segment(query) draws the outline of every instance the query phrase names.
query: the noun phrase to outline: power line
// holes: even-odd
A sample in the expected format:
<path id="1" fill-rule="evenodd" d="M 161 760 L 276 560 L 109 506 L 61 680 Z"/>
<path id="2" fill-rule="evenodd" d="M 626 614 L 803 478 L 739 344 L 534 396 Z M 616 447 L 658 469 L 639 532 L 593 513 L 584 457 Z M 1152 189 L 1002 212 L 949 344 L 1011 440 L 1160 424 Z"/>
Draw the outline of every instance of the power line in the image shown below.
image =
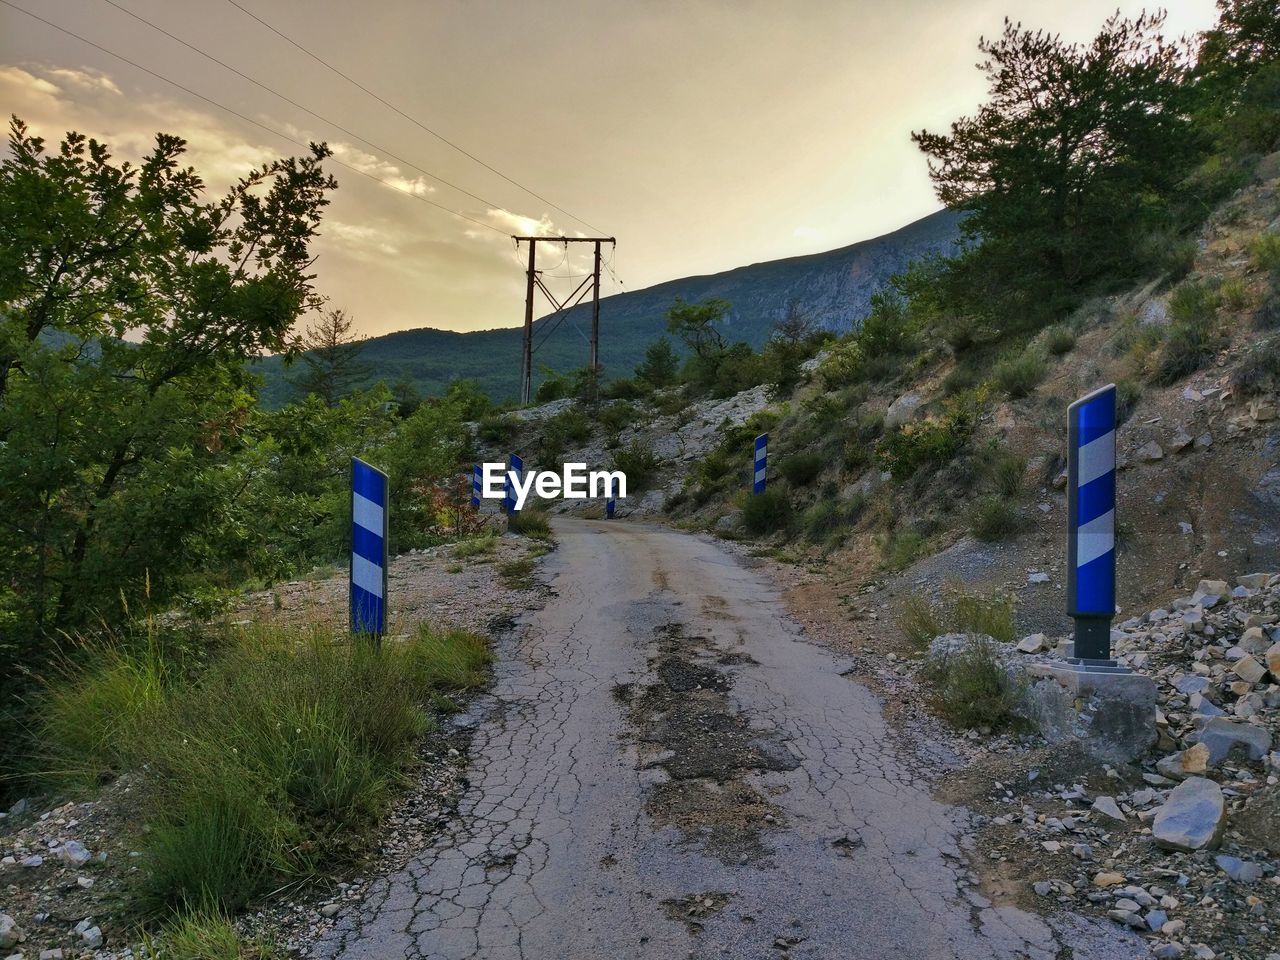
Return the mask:
<path id="1" fill-rule="evenodd" d="M 309 145 L 275 128 L 246 116 L 216 101 L 70 30 L 16 5 L 9 0 L 0 0 L 3 4 L 129 65 L 243 121 L 266 131 L 303 149 L 308 149 Z M 505 236 L 506 231 L 462 213 L 343 161 L 331 156 L 333 162 L 360 175 L 427 204 L 458 218 Z"/>
<path id="2" fill-rule="evenodd" d="M 337 122 L 324 116 L 281 93 L 273 88 L 159 26 L 150 20 L 130 10 L 114 0 L 102 0 L 104 2 L 239 77 L 326 124 L 330 125 L 350 137 L 412 169 L 490 208 L 505 209 L 504 205 L 496 203 L 466 189 L 397 155 L 388 149 L 365 138 Z"/>
<path id="3" fill-rule="evenodd" d="M 502 179 L 563 214 L 601 234 L 605 232 L 534 191 L 530 188 L 510 177 L 407 113 L 264 20 L 235 0 L 226 1 L 333 73 L 350 83 L 394 112 L 464 156 L 479 164 Z"/>

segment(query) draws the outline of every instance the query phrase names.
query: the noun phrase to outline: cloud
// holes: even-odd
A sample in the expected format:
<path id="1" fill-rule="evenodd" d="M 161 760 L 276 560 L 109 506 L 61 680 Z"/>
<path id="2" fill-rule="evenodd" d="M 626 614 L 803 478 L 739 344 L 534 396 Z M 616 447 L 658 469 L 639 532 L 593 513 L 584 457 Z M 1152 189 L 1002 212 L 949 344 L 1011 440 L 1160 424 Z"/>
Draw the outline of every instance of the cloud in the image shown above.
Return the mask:
<path id="1" fill-rule="evenodd" d="M 99 72 L 66 68 L 51 68 L 46 71 L 46 75 L 53 77 L 72 86 L 88 90 L 101 91 L 117 96 L 121 95 L 121 91 L 112 79 L 106 75 Z"/>
<path id="2" fill-rule="evenodd" d="M 322 230 L 334 243 L 356 257 L 364 259 L 375 259 L 398 256 L 400 252 L 385 229 L 367 225 L 353 224 L 332 218 L 325 220 Z"/>
<path id="3" fill-rule="evenodd" d="M 796 227 L 793 231 L 793 236 L 799 239 L 812 240 L 817 239 L 822 235 L 819 229 L 806 225 L 802 225 Z"/>
<path id="4" fill-rule="evenodd" d="M 537 219 L 518 214 L 504 208 L 498 209 L 491 208 L 486 211 L 485 218 L 488 222 L 509 234 L 528 236 L 560 236 L 562 232 L 546 213 Z"/>

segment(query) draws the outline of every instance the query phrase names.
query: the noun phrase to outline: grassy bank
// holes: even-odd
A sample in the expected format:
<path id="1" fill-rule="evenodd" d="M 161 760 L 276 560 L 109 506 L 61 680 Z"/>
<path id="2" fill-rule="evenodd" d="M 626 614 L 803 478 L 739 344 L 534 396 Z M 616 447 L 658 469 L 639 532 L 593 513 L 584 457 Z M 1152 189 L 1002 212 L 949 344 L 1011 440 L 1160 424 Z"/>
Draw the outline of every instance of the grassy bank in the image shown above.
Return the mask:
<path id="1" fill-rule="evenodd" d="M 128 770 L 142 774 L 146 831 L 139 836 L 139 879 L 132 889 L 133 905 L 142 917 L 224 916 L 279 886 L 313 874 L 347 855 L 362 832 L 376 823 L 415 756 L 415 743 L 430 728 L 434 696 L 480 685 L 489 657 L 486 640 L 473 634 L 422 627 L 405 640 L 385 643 L 380 650 L 325 629 L 256 626 L 221 637 L 214 653 L 194 667 L 191 654 L 164 646 L 152 633 L 144 643 L 97 646 L 81 659 L 89 668 L 70 672 L 49 688 L 42 709 L 41 742 L 48 746 L 48 776 L 61 785 L 93 783 Z"/>

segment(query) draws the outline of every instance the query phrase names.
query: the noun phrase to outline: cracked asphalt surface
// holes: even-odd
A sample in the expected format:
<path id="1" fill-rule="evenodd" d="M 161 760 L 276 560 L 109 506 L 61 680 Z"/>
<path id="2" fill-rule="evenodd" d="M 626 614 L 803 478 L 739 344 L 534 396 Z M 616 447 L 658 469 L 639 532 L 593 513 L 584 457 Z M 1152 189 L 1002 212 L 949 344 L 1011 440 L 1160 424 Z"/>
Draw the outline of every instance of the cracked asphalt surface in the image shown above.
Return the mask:
<path id="1" fill-rule="evenodd" d="M 964 814 L 932 799 L 912 757 L 899 755 L 872 695 L 844 672 L 850 664 L 804 639 L 771 583 L 709 540 L 639 523 L 560 519 L 554 522 L 560 545 L 543 567 L 553 593 L 543 609 L 529 612 L 498 645 L 495 684 L 462 721 L 473 726 L 468 787 L 454 823 L 402 871 L 377 881 L 364 901 L 342 918 L 316 955 L 334 960 L 612 958 L 1099 958 L 1148 956 L 1144 942 L 1111 926 L 1068 915 L 1044 918 L 986 901 L 964 882 Z M 721 770 L 682 756 L 716 741 L 718 727 L 732 732 L 738 762 Z M 669 816 L 660 798 L 675 789 L 683 799 L 677 815 Z"/>

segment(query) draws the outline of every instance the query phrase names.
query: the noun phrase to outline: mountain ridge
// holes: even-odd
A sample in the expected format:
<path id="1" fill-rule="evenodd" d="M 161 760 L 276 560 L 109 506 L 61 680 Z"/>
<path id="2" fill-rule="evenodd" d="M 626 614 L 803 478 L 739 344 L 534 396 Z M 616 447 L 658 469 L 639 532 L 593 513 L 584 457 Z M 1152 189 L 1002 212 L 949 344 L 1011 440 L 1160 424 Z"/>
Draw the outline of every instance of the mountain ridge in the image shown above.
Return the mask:
<path id="1" fill-rule="evenodd" d="M 733 306 L 726 320 L 727 338 L 759 347 L 793 300 L 820 325 L 841 333 L 855 326 L 865 313 L 872 295 L 912 261 L 934 253 L 950 254 L 958 242 L 960 214 L 943 209 L 883 235 L 827 251 L 753 263 L 718 272 L 668 280 L 640 290 L 616 294 L 600 300 L 600 350 L 606 378 L 630 376 L 649 344 L 665 332 L 665 310 L 677 295 L 691 301 L 720 296 Z M 422 326 L 365 340 L 363 360 L 372 369 L 366 383 L 409 381 L 424 395 L 440 394 L 455 379 L 472 379 L 495 400 L 512 399 L 518 391 L 522 328 L 502 327 L 466 333 Z M 585 365 L 587 359 L 586 326 L 590 317 L 590 303 L 575 307 L 534 356 L 535 382 L 544 366 L 562 372 Z M 293 393 L 279 356 L 253 363 L 251 370 L 264 376 L 263 403 L 272 407 L 285 403 Z M 535 341 L 551 319 L 545 316 L 535 321 Z"/>

